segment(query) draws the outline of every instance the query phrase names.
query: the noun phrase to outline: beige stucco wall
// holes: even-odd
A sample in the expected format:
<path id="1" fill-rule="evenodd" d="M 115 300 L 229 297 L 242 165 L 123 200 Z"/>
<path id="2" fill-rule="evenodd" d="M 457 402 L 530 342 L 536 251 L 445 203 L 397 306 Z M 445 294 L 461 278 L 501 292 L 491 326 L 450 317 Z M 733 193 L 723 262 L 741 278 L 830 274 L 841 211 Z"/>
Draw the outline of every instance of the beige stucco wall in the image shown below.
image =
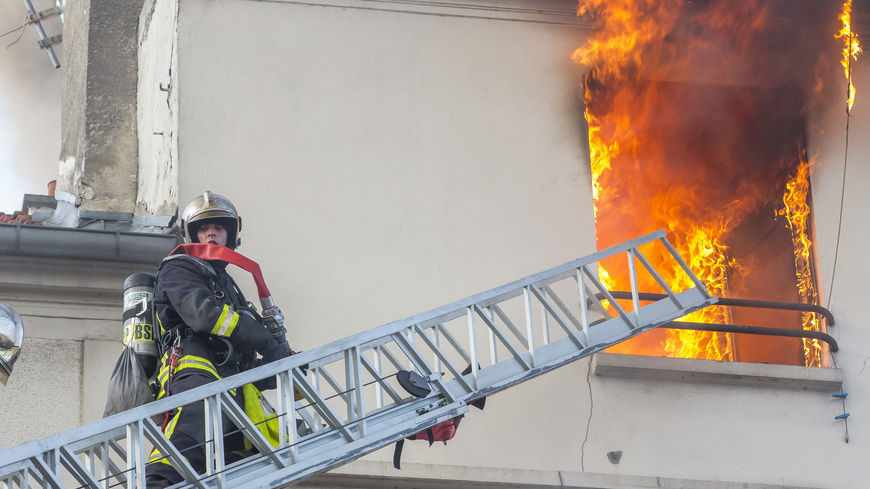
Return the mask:
<path id="1" fill-rule="evenodd" d="M 305 349 L 464 297 L 594 251 L 590 182 L 579 83 L 582 72 L 568 57 L 587 32 L 572 26 L 265 3 L 181 1 L 178 26 L 179 154 L 179 193 L 183 202 L 207 187 L 230 197 L 243 214 L 242 252 L 260 261 L 272 292 L 288 316 L 293 348 Z M 551 374 L 550 379 L 498 395 L 483 414 L 473 413 L 454 444 L 429 448 L 423 444 L 406 447 L 406 460 L 468 465 L 555 468 L 578 465 L 587 393 L 584 363 Z M 570 409 L 542 417 L 554 394 Z M 383 460 L 392 456 L 391 448 L 373 455 Z M 516 447 L 505 453 L 492 447 Z"/>
<path id="2" fill-rule="evenodd" d="M 283 3 L 188 0 L 180 4 L 178 27 L 178 195 L 182 203 L 207 188 L 231 197 L 244 216 L 242 252 L 261 263 L 272 292 L 287 315 L 293 348 L 304 349 L 427 309 L 595 250 L 591 195 L 580 92 L 581 71 L 568 57 L 589 33 L 578 26 L 469 17 L 466 12 L 398 12 L 360 7 L 368 2 Z M 827 392 L 790 385 L 734 385 L 734 379 L 668 380 L 588 376 L 586 360 L 492 397 L 484 413 L 473 412 L 449 447 L 406 444 L 404 461 L 500 470 L 508 468 L 682 478 L 815 487 L 861 487 L 869 474 L 861 461 L 870 429 L 860 414 L 868 393 L 862 383 L 865 334 L 861 285 L 868 269 L 862 254 L 867 225 L 868 143 L 855 134 L 867 134 L 866 104 L 854 110 L 844 211 L 832 308 L 839 324 L 832 332 L 843 348 L 837 358 L 848 392 L 850 443 L 843 442 L 842 405 Z M 830 283 L 842 174 L 841 134 L 832 125 L 823 138 L 810 137 L 828 155 L 813 177 L 820 268 L 824 290 Z M 859 92 L 870 93 L 866 64 L 855 70 Z M 369 461 L 388 460 L 393 452 L 387 448 L 368 457 Z M 623 452 L 619 465 L 607 460 L 611 451 Z"/>
<path id="3" fill-rule="evenodd" d="M 6 386 L 0 386 L 0 412 L 4 413 L 3 427 L 0 431 L 0 449 L 38 438 L 42 438 L 101 418 L 105 404 L 108 380 L 121 349 L 121 297 L 123 280 L 131 273 L 151 268 L 147 265 L 137 265 L 0 255 L 0 301 L 14 308 L 21 315 L 25 330 L 22 351 Z"/>

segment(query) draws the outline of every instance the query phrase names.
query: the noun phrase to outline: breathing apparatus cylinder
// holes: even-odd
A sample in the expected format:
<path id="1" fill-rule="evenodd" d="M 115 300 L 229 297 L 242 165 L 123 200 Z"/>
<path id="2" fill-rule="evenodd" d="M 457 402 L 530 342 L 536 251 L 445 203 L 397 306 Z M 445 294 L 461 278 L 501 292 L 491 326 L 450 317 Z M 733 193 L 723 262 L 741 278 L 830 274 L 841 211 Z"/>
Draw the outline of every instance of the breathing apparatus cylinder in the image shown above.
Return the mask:
<path id="1" fill-rule="evenodd" d="M 154 318 L 153 296 L 156 277 L 150 273 L 138 273 L 128 276 L 124 283 L 123 300 L 123 345 L 133 349 L 141 363 L 147 376 L 153 375 L 158 359 L 158 346 L 156 337 L 157 333 Z"/>

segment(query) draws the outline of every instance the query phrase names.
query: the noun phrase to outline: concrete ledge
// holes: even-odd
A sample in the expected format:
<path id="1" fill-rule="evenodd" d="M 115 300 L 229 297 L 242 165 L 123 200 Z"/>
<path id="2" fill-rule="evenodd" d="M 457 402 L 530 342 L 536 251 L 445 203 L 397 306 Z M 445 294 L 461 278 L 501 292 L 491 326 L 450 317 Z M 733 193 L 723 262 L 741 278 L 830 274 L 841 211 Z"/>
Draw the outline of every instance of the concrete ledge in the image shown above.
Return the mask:
<path id="1" fill-rule="evenodd" d="M 307 481 L 296 487 L 327 488 L 408 488 L 431 489 L 448 487 L 452 489 L 517 488 L 545 489 L 549 488 L 608 489 L 730 489 L 738 488 L 755 489 L 810 489 L 792 485 L 777 485 L 727 481 L 712 481 L 612 474 L 481 467 L 452 466 L 403 463 L 402 470 L 395 470 L 389 462 L 359 460 Z"/>
<path id="2" fill-rule="evenodd" d="M 720 362 L 709 360 L 653 357 L 618 354 L 597 354 L 592 361 L 595 375 L 603 376 L 668 381 L 757 386 L 762 387 L 835 392 L 840 389 L 843 378 L 842 370 L 833 368 L 816 368 L 795 366 L 734 362 Z"/>

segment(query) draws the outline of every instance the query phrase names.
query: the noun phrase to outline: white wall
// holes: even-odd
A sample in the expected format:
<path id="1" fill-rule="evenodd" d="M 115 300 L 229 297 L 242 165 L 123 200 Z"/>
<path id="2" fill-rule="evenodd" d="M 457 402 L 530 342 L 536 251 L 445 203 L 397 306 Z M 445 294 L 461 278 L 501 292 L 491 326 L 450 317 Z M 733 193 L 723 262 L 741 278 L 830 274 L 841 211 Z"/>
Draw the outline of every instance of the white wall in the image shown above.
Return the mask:
<path id="1" fill-rule="evenodd" d="M 265 3 L 187 1 L 180 3 L 178 53 L 180 195 L 183 202 L 207 188 L 231 197 L 244 217 L 241 252 L 260 261 L 271 290 L 289 317 L 292 347 L 304 349 L 429 309 L 594 251 L 589 172 L 580 94 L 581 68 L 571 63 L 570 54 L 587 32 L 568 26 Z M 552 375 L 550 380 L 500 395 L 491 402 L 484 416 L 474 413 L 451 448 L 406 447 L 407 461 L 441 461 L 451 464 L 556 468 L 576 465 L 579 428 L 575 416 L 585 416 L 585 366 L 577 364 Z M 528 401 L 545 402 L 554 392 L 575 409 L 545 418 Z M 527 450 L 496 454 L 492 446 L 516 446 L 518 440 L 533 451 L 548 455 L 530 458 Z M 392 453 L 386 449 L 376 456 L 387 459 Z M 486 440 L 476 444 L 460 440 Z"/>
<path id="2" fill-rule="evenodd" d="M 182 203 L 207 188 L 232 198 L 244 217 L 242 252 L 260 262 L 274 296 L 287 315 L 292 346 L 301 350 L 449 302 L 595 250 L 585 129 L 580 98 L 581 69 L 568 60 L 589 33 L 575 26 L 467 17 L 458 14 L 406 13 L 356 7 L 372 3 L 344 1 L 339 9 L 324 2 L 292 3 L 187 0 L 180 3 L 178 23 L 178 139 L 179 197 Z M 867 272 L 863 252 L 870 147 L 858 134 L 867 134 L 866 106 L 855 106 L 849 173 L 833 303 L 842 353 L 837 356 L 849 393 L 851 443 L 843 443 L 842 406 L 830 393 L 796 386 L 741 385 L 736 378 L 700 382 L 592 376 L 587 380 L 586 360 L 493 397 L 484 413 L 473 412 L 449 447 L 406 444 L 406 462 L 517 469 L 576 471 L 817 487 L 861 487 L 869 474 L 860 462 L 870 430 L 860 414 L 869 393 L 861 385 L 863 354 L 862 285 Z M 835 163 L 817 168 L 813 181 L 822 278 L 830 277 L 834 250 L 831 224 L 839 210 L 840 171 Z M 870 94 L 866 72 L 856 70 L 860 91 Z M 833 130 L 827 151 L 835 153 L 841 139 Z M 369 456 L 369 460 L 389 460 L 389 448 Z M 619 465 L 609 462 L 607 452 L 623 451 Z"/>

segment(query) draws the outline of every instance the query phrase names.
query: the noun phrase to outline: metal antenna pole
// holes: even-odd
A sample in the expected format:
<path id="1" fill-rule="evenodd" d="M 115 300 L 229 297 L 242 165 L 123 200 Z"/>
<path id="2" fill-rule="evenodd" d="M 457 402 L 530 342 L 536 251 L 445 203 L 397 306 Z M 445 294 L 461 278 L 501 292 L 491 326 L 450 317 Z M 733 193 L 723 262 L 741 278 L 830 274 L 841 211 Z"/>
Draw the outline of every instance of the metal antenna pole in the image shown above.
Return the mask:
<path id="1" fill-rule="evenodd" d="M 40 45 L 47 53 L 55 69 L 60 67 L 60 63 L 52 47 L 54 43 L 59 42 L 59 38 L 57 36 L 50 38 L 47 35 L 41 23 L 38 19 L 33 22 L 40 38 Z M 25 5 L 31 17 L 36 16 L 37 12 L 33 6 L 31 0 L 24 0 Z"/>

